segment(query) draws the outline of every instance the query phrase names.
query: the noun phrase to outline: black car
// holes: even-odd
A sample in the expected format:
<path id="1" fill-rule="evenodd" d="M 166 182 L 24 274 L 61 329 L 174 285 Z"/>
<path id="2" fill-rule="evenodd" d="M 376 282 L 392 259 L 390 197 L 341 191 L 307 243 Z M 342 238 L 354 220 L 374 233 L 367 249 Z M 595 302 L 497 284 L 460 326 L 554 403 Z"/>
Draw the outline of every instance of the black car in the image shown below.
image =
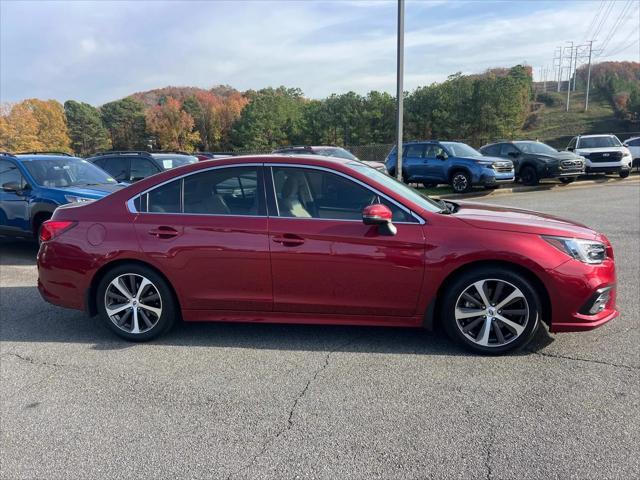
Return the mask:
<path id="1" fill-rule="evenodd" d="M 175 153 L 171 152 L 155 153 L 151 153 L 144 151 L 107 151 L 86 159 L 106 171 L 119 182 L 126 183 L 132 183 L 165 170 L 192 163 L 196 163 L 198 161 L 197 157 L 181 152 Z"/>
<path id="2" fill-rule="evenodd" d="M 480 148 L 481 154 L 489 156 L 507 158 L 513 161 L 515 170 L 516 179 L 520 179 L 524 185 L 537 185 L 542 178 L 557 178 L 563 183 L 567 184 L 576 180 L 578 176 L 585 173 L 585 161 L 583 157 L 568 151 L 559 151 L 546 144 L 536 141 L 504 141 L 486 145 Z"/>

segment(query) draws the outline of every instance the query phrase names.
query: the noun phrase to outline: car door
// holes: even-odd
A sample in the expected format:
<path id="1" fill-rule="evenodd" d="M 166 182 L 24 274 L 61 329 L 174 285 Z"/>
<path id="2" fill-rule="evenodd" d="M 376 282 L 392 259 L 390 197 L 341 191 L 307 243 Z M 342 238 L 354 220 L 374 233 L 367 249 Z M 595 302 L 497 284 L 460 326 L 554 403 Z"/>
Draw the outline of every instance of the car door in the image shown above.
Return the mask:
<path id="1" fill-rule="evenodd" d="M 414 316 L 422 284 L 425 245 L 422 225 L 410 212 L 371 189 L 339 173 L 316 167 L 273 166 L 271 170 L 272 182 L 266 182 L 274 188 L 268 190 L 270 213 L 269 227 L 273 284 L 274 310 L 282 312 L 353 315 L 380 316 Z M 392 209 L 398 234 L 391 236 L 382 234 L 377 227 L 364 225 L 361 217 L 362 207 L 373 203 L 384 203 Z"/>
<path id="2" fill-rule="evenodd" d="M 446 173 L 446 162 L 448 158 L 448 154 L 443 147 L 436 143 L 428 145 L 425 152 L 426 173 L 425 173 L 428 179 L 434 182 L 439 182 L 448 183 L 448 179 Z"/>
<path id="3" fill-rule="evenodd" d="M 139 213 L 135 221 L 135 227 L 141 248 L 156 266 L 169 277 L 183 302 L 182 308 L 189 310 L 267 311 L 272 309 L 272 293 L 268 229 L 261 167 L 257 165 L 216 167 L 186 176 L 155 188 L 137 198 L 134 203 Z"/>
<path id="4" fill-rule="evenodd" d="M 29 200 L 28 196 L 30 191 L 26 181 L 17 164 L 9 160 L 0 159 L 0 231 L 8 234 L 25 232 L 30 231 Z"/>
<path id="5" fill-rule="evenodd" d="M 407 144 L 403 150 L 403 169 L 406 173 L 408 178 L 424 179 L 426 175 L 425 144 Z"/>

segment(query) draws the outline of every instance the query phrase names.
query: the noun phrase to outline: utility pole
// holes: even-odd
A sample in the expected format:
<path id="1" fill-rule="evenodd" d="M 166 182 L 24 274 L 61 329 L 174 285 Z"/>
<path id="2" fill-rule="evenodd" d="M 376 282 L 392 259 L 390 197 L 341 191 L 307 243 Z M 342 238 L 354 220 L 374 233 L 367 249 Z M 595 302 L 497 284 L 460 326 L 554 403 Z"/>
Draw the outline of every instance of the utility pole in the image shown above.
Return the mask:
<path id="1" fill-rule="evenodd" d="M 573 58 L 573 46 L 574 42 L 572 40 L 571 42 L 567 42 L 567 43 L 571 43 L 571 49 L 569 57 L 569 68 L 568 72 L 567 89 L 566 109 L 567 113 L 569 111 L 570 103 L 571 81 L 572 62 Z"/>
<path id="2" fill-rule="evenodd" d="M 397 39 L 397 103 L 396 120 L 397 138 L 396 136 L 397 147 L 396 175 L 398 180 L 402 182 L 403 136 L 403 87 L 404 53 L 404 0 L 398 0 Z"/>
<path id="3" fill-rule="evenodd" d="M 573 74 L 573 90 L 575 93 L 576 89 L 577 69 L 578 56 L 578 52 L 579 46 L 575 46 L 575 54 Z"/>
<path id="4" fill-rule="evenodd" d="M 586 112 L 588 109 L 589 96 L 590 88 L 590 82 L 591 66 L 592 52 L 592 48 L 594 40 L 589 41 L 589 51 L 588 68 L 587 83 L 586 87 L 585 104 L 584 111 Z"/>
<path id="5" fill-rule="evenodd" d="M 561 45 L 560 47 L 558 47 L 559 51 L 559 55 L 558 60 L 559 58 L 558 69 L 558 75 L 557 92 L 561 92 L 562 71 L 563 70 L 562 66 L 563 58 L 562 51 L 563 53 L 563 48 Z M 555 60 L 555 55 L 554 57 L 554 62 Z"/>

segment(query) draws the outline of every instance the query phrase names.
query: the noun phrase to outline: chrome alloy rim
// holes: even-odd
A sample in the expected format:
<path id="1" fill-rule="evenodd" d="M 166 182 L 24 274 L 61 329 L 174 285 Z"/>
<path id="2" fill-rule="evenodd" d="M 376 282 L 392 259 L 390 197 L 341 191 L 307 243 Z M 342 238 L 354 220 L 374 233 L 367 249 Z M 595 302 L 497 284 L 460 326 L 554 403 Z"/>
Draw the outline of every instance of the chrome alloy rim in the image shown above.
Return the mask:
<path id="1" fill-rule="evenodd" d="M 156 286 L 148 279 L 142 275 L 129 273 L 121 275 L 112 280 L 106 289 L 104 301 L 106 312 L 112 322 L 119 328 L 127 333 L 136 334 L 144 333 L 155 327 L 162 314 L 162 299 Z"/>
<path id="2" fill-rule="evenodd" d="M 460 174 L 454 176 L 453 183 L 454 190 L 460 191 L 466 189 L 468 184 L 467 179 L 464 175 Z"/>
<path id="3" fill-rule="evenodd" d="M 512 284 L 503 280 L 495 279 L 486 279 L 475 282 L 467 287 L 457 299 L 455 310 L 456 323 L 463 335 L 476 344 L 485 347 L 496 347 L 505 345 L 514 341 L 523 333 L 529 320 L 529 308 L 527 300 L 521 290 Z"/>

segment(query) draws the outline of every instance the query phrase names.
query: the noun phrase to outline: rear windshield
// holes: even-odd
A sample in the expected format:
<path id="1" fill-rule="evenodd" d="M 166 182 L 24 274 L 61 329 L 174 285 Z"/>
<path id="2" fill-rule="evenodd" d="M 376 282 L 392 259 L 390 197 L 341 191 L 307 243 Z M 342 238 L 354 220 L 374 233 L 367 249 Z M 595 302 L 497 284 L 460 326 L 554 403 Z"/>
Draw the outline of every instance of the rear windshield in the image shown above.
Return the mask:
<path id="1" fill-rule="evenodd" d="M 580 138 L 579 141 L 578 148 L 583 148 L 587 149 L 594 148 L 619 147 L 622 145 L 618 138 L 614 136 L 604 136 L 600 137 L 594 137 Z"/>

